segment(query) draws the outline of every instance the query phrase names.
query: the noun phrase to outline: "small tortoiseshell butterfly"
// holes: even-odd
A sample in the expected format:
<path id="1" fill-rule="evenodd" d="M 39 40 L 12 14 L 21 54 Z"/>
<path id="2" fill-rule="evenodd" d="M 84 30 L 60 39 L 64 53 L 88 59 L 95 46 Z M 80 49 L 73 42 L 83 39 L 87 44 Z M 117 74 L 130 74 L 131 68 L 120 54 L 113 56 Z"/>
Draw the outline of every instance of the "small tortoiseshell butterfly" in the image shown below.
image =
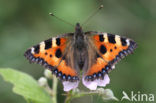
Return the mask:
<path id="1" fill-rule="evenodd" d="M 79 23 L 77 23 L 75 28 L 75 32 L 73 33 L 69 33 L 48 39 L 32 47 L 25 52 L 25 56 L 30 62 L 30 63 L 34 62 L 40 64 L 49 69 L 59 78 L 62 80 L 64 87 L 64 91 L 68 91 L 77 87 L 79 83 L 81 77 L 80 76 L 82 72 L 82 81 L 84 85 L 88 88 L 92 90 L 94 90 L 99 86 L 104 86 L 109 83 L 110 80 L 108 76 L 108 73 L 114 68 L 116 63 L 129 54 L 133 53 L 134 50 L 137 46 L 135 42 L 133 40 L 108 33 L 90 31 L 88 32 L 83 32 L 81 27 Z"/>

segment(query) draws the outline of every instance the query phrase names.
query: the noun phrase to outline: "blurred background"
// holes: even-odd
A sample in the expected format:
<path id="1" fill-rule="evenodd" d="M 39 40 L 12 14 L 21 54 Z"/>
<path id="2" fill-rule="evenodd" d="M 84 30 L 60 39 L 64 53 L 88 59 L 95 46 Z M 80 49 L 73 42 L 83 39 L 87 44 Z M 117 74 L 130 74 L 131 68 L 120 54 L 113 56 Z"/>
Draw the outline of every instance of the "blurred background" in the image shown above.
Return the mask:
<path id="1" fill-rule="evenodd" d="M 73 27 L 58 20 L 53 17 L 49 16 L 50 11 L 51 12 L 74 25 L 77 22 L 83 23 L 88 16 L 92 14 L 102 3 L 105 7 L 87 23 L 83 29 L 85 31 L 98 31 L 105 32 L 122 35 L 133 39 L 137 42 L 138 46 L 133 55 L 130 55 L 124 59 L 116 65 L 116 69 L 109 74 L 111 79 L 110 84 L 105 88 L 109 88 L 113 90 L 114 94 L 117 98 L 121 99 L 123 90 L 130 95 L 131 91 L 138 93 L 139 90 L 143 94 L 149 94 L 151 93 L 156 95 L 156 82 L 154 82 L 156 78 L 156 53 L 156 0 L 0 0 L 0 67 L 9 67 L 17 69 L 30 75 L 37 79 L 43 75 L 43 68 L 39 65 L 34 64 L 30 64 L 23 55 L 26 49 L 42 41 L 57 35 L 66 33 L 70 32 L 74 32 L 74 27 Z M 3 81 L 2 77 L 0 75 L 0 103 L 27 103 L 22 96 L 17 95 L 12 92 L 12 85 Z M 77 98 L 72 101 L 74 103 L 84 103 L 88 102 L 93 103 L 103 103 L 98 96 L 92 97 L 88 97 Z M 59 97 L 58 98 L 59 103 L 64 101 L 65 97 L 61 95 L 63 92 L 62 85 L 59 81 L 58 93 Z M 125 100 L 123 103 L 132 103 Z"/>

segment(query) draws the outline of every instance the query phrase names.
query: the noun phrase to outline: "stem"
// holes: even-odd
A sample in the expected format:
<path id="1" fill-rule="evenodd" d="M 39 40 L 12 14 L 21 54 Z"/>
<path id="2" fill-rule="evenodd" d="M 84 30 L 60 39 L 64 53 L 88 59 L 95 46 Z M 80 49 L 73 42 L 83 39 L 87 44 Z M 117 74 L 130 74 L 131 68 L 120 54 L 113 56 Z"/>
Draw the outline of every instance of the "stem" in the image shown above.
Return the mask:
<path id="1" fill-rule="evenodd" d="M 53 92 L 52 95 L 53 93 L 52 99 L 52 103 L 57 103 L 57 85 L 58 81 L 56 77 L 57 76 L 53 76 L 53 78 L 52 91 Z"/>
<path id="2" fill-rule="evenodd" d="M 72 98 L 68 97 L 65 99 L 65 103 L 70 103 L 71 99 Z"/>
<path id="3" fill-rule="evenodd" d="M 68 91 L 65 101 L 65 103 L 70 103 L 72 99 L 77 98 L 84 96 L 91 95 L 96 95 L 98 93 L 96 92 L 84 92 L 73 94 L 72 92 L 74 91 L 70 91 L 69 93 Z"/>
<path id="4" fill-rule="evenodd" d="M 66 95 L 65 103 L 70 103 L 70 102 L 72 98 L 71 92 L 68 92 L 67 97 Z"/>

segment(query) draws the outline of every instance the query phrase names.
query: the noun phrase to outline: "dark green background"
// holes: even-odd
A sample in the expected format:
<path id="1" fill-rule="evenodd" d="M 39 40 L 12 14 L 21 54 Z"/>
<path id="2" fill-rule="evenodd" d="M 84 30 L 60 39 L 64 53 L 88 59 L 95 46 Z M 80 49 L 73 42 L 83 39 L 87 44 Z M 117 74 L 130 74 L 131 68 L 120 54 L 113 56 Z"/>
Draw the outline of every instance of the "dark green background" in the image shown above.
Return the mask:
<path id="1" fill-rule="evenodd" d="M 92 30 L 122 35 L 133 39 L 137 42 L 138 46 L 134 54 L 127 57 L 116 65 L 116 69 L 110 73 L 111 82 L 106 88 L 112 89 L 114 93 L 117 98 L 121 99 L 123 90 L 129 94 L 133 90 L 136 94 L 139 90 L 142 93 L 147 94 L 151 93 L 156 95 L 156 81 L 155 83 L 156 75 L 156 45 L 156 0 L 0 0 L 0 67 L 10 67 L 15 68 L 23 72 L 27 73 L 31 75 L 37 79 L 43 75 L 43 69 L 40 65 L 30 64 L 28 62 L 23 55 L 26 49 L 44 40 L 57 35 L 70 32 L 74 32 L 74 28 L 69 25 L 57 20 L 54 18 L 48 15 L 49 12 L 53 12 L 59 17 L 75 25 L 76 21 L 82 23 L 92 12 L 96 10 L 99 5 L 103 4 L 104 8 L 87 23 L 83 30 L 86 31 Z M 27 103 L 21 96 L 14 94 L 11 90 L 13 85 L 6 83 L 0 76 L 0 103 Z M 77 99 L 73 100 L 73 103 L 84 103 L 88 102 L 95 103 L 100 102 L 102 103 L 99 97 L 84 97 Z M 59 96 L 58 98 L 59 102 L 63 102 L 64 97 L 60 94 L 65 92 L 63 92 L 61 83 L 59 81 Z M 123 103 L 129 102 L 125 100 Z"/>

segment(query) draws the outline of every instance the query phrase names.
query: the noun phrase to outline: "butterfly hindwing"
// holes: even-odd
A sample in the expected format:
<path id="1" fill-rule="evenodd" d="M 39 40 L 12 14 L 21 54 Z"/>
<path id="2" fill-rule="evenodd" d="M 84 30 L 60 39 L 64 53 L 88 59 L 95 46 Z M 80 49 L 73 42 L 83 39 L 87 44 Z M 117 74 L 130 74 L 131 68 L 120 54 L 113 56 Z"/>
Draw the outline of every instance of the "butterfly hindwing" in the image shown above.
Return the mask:
<path id="1" fill-rule="evenodd" d="M 127 38 L 121 37 L 119 35 L 115 35 L 107 33 L 103 33 L 91 32 L 90 33 L 92 40 L 92 45 L 94 45 L 96 47 L 98 55 L 96 59 L 95 65 L 94 63 L 91 67 L 92 68 L 88 68 L 88 70 L 86 74 L 86 79 L 89 80 L 94 80 L 96 78 L 103 78 L 105 74 L 106 73 L 107 73 L 113 68 L 116 63 L 129 54 L 133 53 L 133 52 L 136 47 L 136 43 L 132 40 Z"/>
<path id="2" fill-rule="evenodd" d="M 75 70 L 69 66 L 67 64 L 65 60 L 64 59 L 64 54 L 66 51 L 68 43 L 68 37 L 57 37 L 55 38 L 51 38 L 40 43 L 41 44 L 36 45 L 29 49 L 25 52 L 25 56 L 30 62 L 31 63 L 36 63 L 40 64 L 49 69 L 57 76 L 61 79 L 64 80 L 77 80 L 77 74 Z"/>

